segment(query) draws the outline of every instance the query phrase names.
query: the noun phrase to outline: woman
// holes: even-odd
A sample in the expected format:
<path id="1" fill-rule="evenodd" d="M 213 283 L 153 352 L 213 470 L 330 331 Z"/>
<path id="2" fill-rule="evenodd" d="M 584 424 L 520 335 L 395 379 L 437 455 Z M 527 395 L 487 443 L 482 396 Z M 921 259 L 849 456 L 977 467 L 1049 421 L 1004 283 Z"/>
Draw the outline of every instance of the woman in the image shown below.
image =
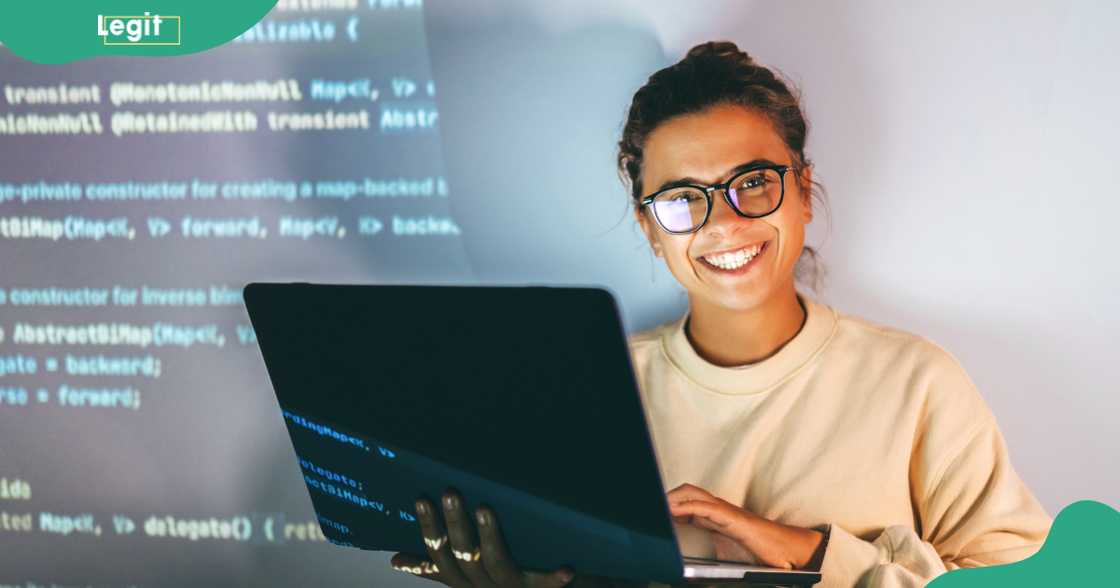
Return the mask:
<path id="1" fill-rule="evenodd" d="M 780 79 L 729 42 L 697 45 L 683 60 L 654 74 L 634 97 L 619 146 L 618 165 L 635 205 L 636 217 L 653 250 L 689 294 L 689 311 L 680 319 L 631 337 L 631 350 L 660 465 L 685 555 L 738 559 L 776 567 L 820 569 L 821 587 L 920 586 L 946 570 L 1019 561 L 1033 554 L 1043 542 L 1052 520 L 1012 468 L 1001 432 L 988 407 L 955 356 L 925 338 L 840 312 L 799 292 L 795 285 L 802 255 L 816 256 L 804 243 L 804 228 L 812 219 L 812 166 L 804 154 L 807 126 L 797 98 Z M 569 569 L 547 574 L 521 574 L 504 554 L 492 512 L 477 512 L 479 547 L 457 496 L 445 496 L 442 518 L 429 503 L 418 503 L 430 560 L 398 554 L 393 564 L 451 586 L 565 586 L 574 578 Z"/>

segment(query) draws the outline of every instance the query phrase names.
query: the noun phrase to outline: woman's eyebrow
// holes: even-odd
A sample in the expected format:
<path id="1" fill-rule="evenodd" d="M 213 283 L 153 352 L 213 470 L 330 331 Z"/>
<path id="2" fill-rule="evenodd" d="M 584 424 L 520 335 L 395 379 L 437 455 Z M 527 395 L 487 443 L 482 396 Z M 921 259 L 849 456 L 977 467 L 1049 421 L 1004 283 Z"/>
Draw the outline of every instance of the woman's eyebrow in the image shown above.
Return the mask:
<path id="1" fill-rule="evenodd" d="M 730 178 L 736 175 L 752 168 L 764 165 L 776 165 L 775 162 L 765 158 L 757 158 L 741 164 L 733 168 L 724 174 L 723 177 Z M 707 185 L 704 181 L 691 177 L 685 177 L 677 179 L 666 181 L 656 190 L 659 191 L 686 185 Z"/>

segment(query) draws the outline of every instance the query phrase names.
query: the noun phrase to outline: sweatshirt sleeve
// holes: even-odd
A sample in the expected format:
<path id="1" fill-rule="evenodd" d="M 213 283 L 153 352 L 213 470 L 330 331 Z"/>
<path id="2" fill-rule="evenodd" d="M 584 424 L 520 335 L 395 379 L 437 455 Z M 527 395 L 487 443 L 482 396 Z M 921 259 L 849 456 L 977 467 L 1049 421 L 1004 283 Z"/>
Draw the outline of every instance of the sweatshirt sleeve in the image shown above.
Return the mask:
<path id="1" fill-rule="evenodd" d="M 1032 556 L 1043 543 L 1053 521 L 1012 467 L 1004 439 L 993 415 L 960 364 L 951 355 L 938 347 L 933 372 L 924 380 L 928 383 L 924 413 L 915 432 L 910 475 L 916 527 L 894 525 L 864 539 L 832 523 L 822 528 L 829 535 L 821 565 L 822 580 L 818 588 L 880 587 L 885 588 L 921 587 L 937 575 L 953 569 L 1011 563 Z"/>

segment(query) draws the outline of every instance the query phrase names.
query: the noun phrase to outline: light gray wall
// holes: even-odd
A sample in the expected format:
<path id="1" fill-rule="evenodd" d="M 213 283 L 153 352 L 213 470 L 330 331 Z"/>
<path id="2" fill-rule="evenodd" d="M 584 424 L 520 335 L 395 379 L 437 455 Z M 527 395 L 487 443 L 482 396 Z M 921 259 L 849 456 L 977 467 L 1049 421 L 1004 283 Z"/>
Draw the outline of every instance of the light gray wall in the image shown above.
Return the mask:
<path id="1" fill-rule="evenodd" d="M 1120 507 L 1120 442 L 1115 433 L 1120 407 L 1120 386 L 1112 369 L 1120 340 L 1120 270 L 1106 226 L 1120 217 L 1116 143 L 1120 128 L 1120 38 L 1115 34 L 1120 5 L 1104 2 L 906 2 L 855 2 L 722 3 L 728 14 L 686 34 L 666 35 L 668 52 L 675 57 L 692 44 L 711 37 L 729 37 L 757 58 L 790 74 L 802 87 L 811 125 L 810 153 L 829 192 L 833 226 L 814 228 L 832 279 L 821 299 L 845 311 L 925 335 L 959 357 L 992 407 L 1009 444 L 1015 466 L 1052 515 L 1074 500 L 1092 498 Z"/>

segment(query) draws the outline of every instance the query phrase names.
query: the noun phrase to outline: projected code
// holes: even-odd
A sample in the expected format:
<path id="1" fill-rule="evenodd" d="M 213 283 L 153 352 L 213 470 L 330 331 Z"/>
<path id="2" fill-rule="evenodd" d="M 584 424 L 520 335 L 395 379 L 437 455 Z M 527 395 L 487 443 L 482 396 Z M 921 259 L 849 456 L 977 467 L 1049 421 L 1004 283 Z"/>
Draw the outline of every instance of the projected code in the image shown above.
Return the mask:
<path id="1" fill-rule="evenodd" d="M 208 182 L 197 179 L 179 182 L 63 183 L 32 182 L 22 184 L 0 183 L 0 238 L 54 241 L 86 241 L 152 239 L 265 239 L 270 237 L 304 240 L 315 238 L 345 239 L 348 235 L 367 238 L 384 233 L 396 236 L 459 236 L 462 230 L 450 216 L 437 214 L 375 213 L 367 206 L 390 201 L 419 201 L 448 198 L 447 185 L 443 177 L 410 178 L 315 181 L 287 181 L 272 179 L 253 181 Z M 15 215 L 3 214 L 14 206 L 45 204 L 54 206 L 82 202 L 118 205 L 137 201 L 152 202 L 188 202 L 221 204 L 312 201 L 349 204 L 371 210 L 367 215 L 358 210 L 344 215 L 298 216 L 280 214 L 231 217 L 188 215 L 177 216 L 112 217 Z"/>
<path id="2" fill-rule="evenodd" d="M 242 298 L 242 287 L 253 281 L 380 282 L 464 275 L 469 271 L 442 161 L 436 88 L 429 66 L 421 0 L 280 0 L 265 18 L 222 47 L 174 59 L 90 60 L 48 67 L 24 62 L 0 47 L 0 242 L 0 536 L 0 587 L 215 585 L 186 576 L 140 581 L 180 569 L 187 549 L 198 570 L 234 570 L 269 561 L 254 585 L 311 585 L 294 573 L 317 567 L 333 579 L 313 585 L 369 585 L 369 570 L 340 571 L 332 545 L 362 544 L 353 513 L 417 535 L 409 501 L 390 495 L 357 466 L 312 454 L 293 456 L 285 425 L 324 443 L 358 452 L 371 463 L 394 463 L 398 453 L 303 414 L 275 418 L 276 402 Z"/>
<path id="3" fill-rule="evenodd" d="M 439 116 L 433 100 L 435 86 L 432 80 L 417 81 L 405 76 L 395 76 L 381 84 L 370 78 L 338 79 L 312 79 L 302 83 L 295 79 L 233 81 L 225 80 L 147 84 L 124 81 L 107 83 L 107 93 L 101 85 L 73 86 L 63 83 L 51 86 L 33 86 L 3 85 L 4 104 L 18 110 L 0 113 L 0 135 L 110 135 L 117 138 L 133 135 L 154 134 L 282 132 L 289 131 L 373 131 L 390 134 L 436 130 Z M 304 102 L 332 105 L 316 110 L 248 110 L 244 105 L 252 103 L 297 105 Z M 244 106 L 238 109 L 184 110 L 170 108 L 176 106 L 214 105 L 233 102 Z M 103 106 L 94 110 L 85 109 L 57 112 L 56 106 L 80 107 Z M 358 103 L 355 107 L 344 110 L 334 108 L 350 102 Z M 149 107 L 142 111 L 126 110 L 129 105 Z M 50 106 L 51 110 L 31 110 L 40 106 Z M 154 111 L 151 107 L 164 107 L 168 110 Z"/>
<path id="4" fill-rule="evenodd" d="M 125 80 L 90 84 L 60 82 L 47 85 L 4 84 L 0 98 L 15 111 L 0 112 L 0 135 L 27 136 L 110 135 L 114 137 L 175 134 L 328 131 L 374 131 L 391 134 L 430 131 L 438 128 L 439 113 L 434 104 L 435 81 L 396 74 L 387 78 L 360 77 L 316 77 L 302 81 L 296 78 L 199 80 L 146 83 Z M 380 31 L 412 29 L 417 33 L 399 40 L 410 40 L 423 50 L 420 15 L 422 6 L 421 0 L 366 0 L 359 2 L 280 2 L 266 17 L 233 40 L 226 51 L 247 45 L 280 45 L 335 42 L 361 43 L 367 20 L 376 40 Z M 294 107 L 306 102 L 333 106 L 314 110 L 245 108 L 249 105 L 287 104 Z M 289 14 L 322 11 L 329 16 L 288 18 Z M 200 105 L 207 110 L 172 108 Z M 239 108 L 209 108 L 232 103 Z M 339 109 L 345 103 L 355 103 L 353 107 Z M 129 106 L 141 106 L 145 110 L 129 110 Z M 163 106 L 167 110 L 152 110 L 152 106 Z M 351 13 L 336 19 L 337 12 Z M 58 111 L 58 105 L 74 109 Z"/>
<path id="5" fill-rule="evenodd" d="M 357 451 L 363 458 L 357 462 L 350 462 L 350 466 L 362 469 L 360 473 L 348 473 L 337 467 L 324 467 L 301 453 L 297 460 L 309 491 L 366 512 L 384 515 L 392 522 L 408 525 L 416 522 L 415 514 L 409 508 L 388 504 L 384 498 L 370 496 L 367 492 L 367 483 L 361 479 L 370 473 L 365 467 L 375 462 L 392 463 L 400 459 L 399 452 L 354 434 L 342 430 L 338 427 L 282 408 L 281 414 L 286 421 L 299 429 L 312 433 L 319 439 L 327 441 L 330 448 Z M 336 530 L 343 534 L 350 534 L 349 529 L 338 529 L 329 522 L 322 522 L 325 528 Z M 337 458 L 338 454 L 328 450 L 323 456 Z M 302 451 L 297 445 L 297 453 Z"/>
<path id="6" fill-rule="evenodd" d="M 419 12 L 423 7 L 423 0 L 346 0 L 330 1 L 302 0 L 288 1 L 280 0 L 274 8 L 271 18 L 264 19 L 233 40 L 238 44 L 315 44 L 339 42 L 356 43 L 363 41 L 362 12 Z M 304 12 L 319 12 L 325 15 L 317 18 L 275 18 Z M 329 15 L 346 11 L 353 14 L 338 18 Z"/>
<path id="7" fill-rule="evenodd" d="M 70 537 L 127 536 L 196 542 L 203 541 L 220 541 L 283 544 L 289 542 L 327 542 L 320 528 L 325 527 L 344 535 L 351 533 L 346 525 L 322 516 L 306 521 L 291 521 L 282 513 L 255 513 L 220 516 L 193 517 L 165 514 L 150 514 L 146 515 L 114 513 L 105 517 L 88 512 L 36 511 L 10 510 L 15 504 L 32 500 L 32 486 L 24 479 L 0 477 L 0 538 L 6 533 L 36 533 Z"/>
<path id="8" fill-rule="evenodd" d="M 257 340 L 250 324 L 233 325 L 233 337 L 227 337 L 227 329 L 215 324 L 192 325 L 157 322 L 150 324 L 124 323 L 92 323 L 78 324 L 15 322 L 0 324 L 0 342 L 32 349 L 39 347 L 50 349 L 48 353 L 0 353 L 0 409 L 10 409 L 39 405 L 99 409 L 105 408 L 142 409 L 143 393 L 138 385 L 110 386 L 80 384 L 82 378 L 126 378 L 134 382 L 160 379 L 164 372 L 164 361 L 158 354 L 54 353 L 61 346 L 86 347 L 90 346 L 150 349 L 186 349 L 201 347 L 223 348 L 232 339 L 242 346 L 254 346 Z M 241 292 L 226 285 L 211 285 L 205 288 L 159 288 L 143 285 L 138 288 L 116 285 L 106 288 L 0 288 L 0 305 L 24 308 L 97 308 L 101 307 L 198 308 L 240 307 L 243 303 Z M 67 382 L 51 386 L 41 385 L 43 377 L 65 378 Z M 21 378 L 40 381 L 40 385 L 19 385 Z"/>
<path id="9" fill-rule="evenodd" d="M 207 541 L 282 545 L 289 542 L 313 542 L 322 543 L 328 541 L 321 530 L 321 523 L 338 532 L 349 533 L 345 525 L 332 521 L 313 520 L 290 523 L 282 513 L 260 514 L 237 514 L 228 516 L 188 517 L 172 515 L 128 515 L 114 514 L 104 519 L 92 513 L 52 512 L 16 512 L 0 511 L 0 537 L 23 533 L 36 533 L 75 538 L 130 537 L 148 539 L 199 542 Z"/>

